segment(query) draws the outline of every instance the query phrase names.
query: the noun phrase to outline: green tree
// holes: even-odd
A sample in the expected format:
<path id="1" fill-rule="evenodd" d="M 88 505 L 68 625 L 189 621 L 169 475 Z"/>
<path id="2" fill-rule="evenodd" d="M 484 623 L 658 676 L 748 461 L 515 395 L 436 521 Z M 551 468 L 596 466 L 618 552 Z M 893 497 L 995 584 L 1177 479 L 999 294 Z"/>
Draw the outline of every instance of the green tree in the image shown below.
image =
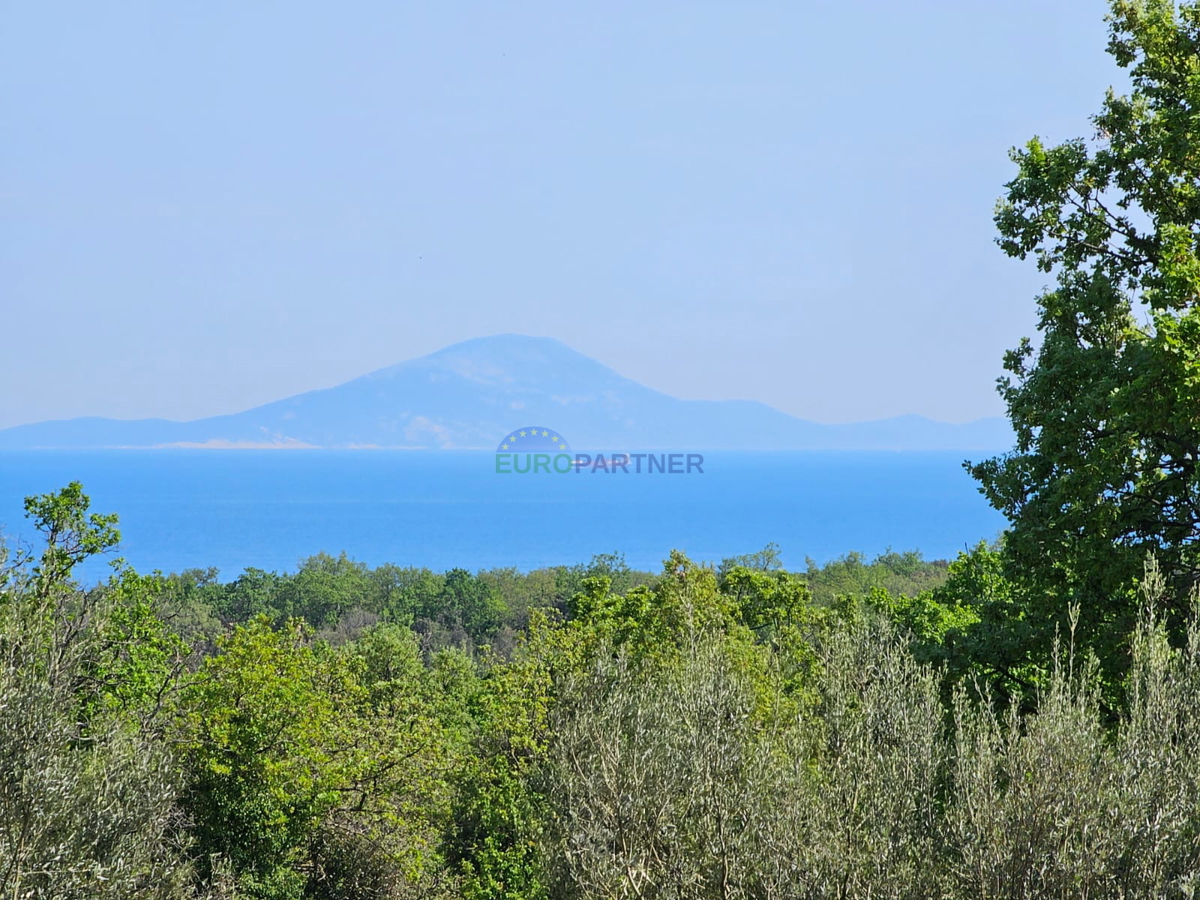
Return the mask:
<path id="1" fill-rule="evenodd" d="M 493 634 L 500 623 L 505 612 L 503 602 L 487 582 L 460 568 L 448 570 L 445 575 L 443 588 L 433 600 L 433 606 L 421 610 L 427 618 L 440 621 L 444 624 L 461 626 L 474 641 L 485 640 Z"/>
<path id="2" fill-rule="evenodd" d="M 333 625 L 345 613 L 355 608 L 379 612 L 377 583 L 371 579 L 370 570 L 365 564 L 351 560 L 344 552 L 336 557 L 326 553 L 320 553 L 303 560 L 297 572 L 285 581 L 281 594 L 281 606 L 291 615 L 302 617 L 314 627 Z"/>
<path id="3" fill-rule="evenodd" d="M 214 599 L 215 610 L 224 621 L 232 623 L 245 623 L 262 614 L 274 620 L 281 616 L 281 594 L 286 577 L 252 567 L 246 569 L 238 578 L 224 587 Z"/>
<path id="4" fill-rule="evenodd" d="M 221 653 L 207 660 L 202 678 L 193 686 L 188 702 L 193 718 L 187 768 L 189 783 L 186 799 L 201 853 L 230 859 L 239 880 L 239 887 L 251 898 L 297 897 L 306 883 L 301 870 L 310 843 L 324 815 L 336 805 L 340 771 L 327 740 L 337 723 L 336 710 L 325 684 L 327 665 L 306 642 L 297 622 L 289 632 L 275 632 L 265 618 L 257 618 L 222 641 Z"/>
<path id="5" fill-rule="evenodd" d="M 445 663 L 427 673 L 412 632 L 391 624 L 377 628 L 339 649 L 311 640 L 299 619 L 278 630 L 260 616 L 221 641 L 220 653 L 208 659 L 186 698 L 190 721 L 185 760 L 188 783 L 185 799 L 201 857 L 228 861 L 243 895 L 263 900 L 392 898 L 427 888 L 440 862 L 437 846 L 450 800 L 448 773 L 456 759 L 453 706 L 446 710 L 440 698 L 458 678 Z"/>
<path id="6" fill-rule="evenodd" d="M 391 564 L 383 564 L 371 571 L 370 576 L 379 605 L 377 612 L 387 620 L 407 626 L 411 625 L 417 611 L 427 605 L 426 596 L 436 594 L 440 587 L 440 579 L 426 568 L 402 567 Z"/>
<path id="7" fill-rule="evenodd" d="M 779 544 L 770 541 L 764 548 L 753 553 L 734 556 L 723 559 L 718 569 L 720 575 L 724 575 L 735 567 L 739 567 L 756 571 L 769 572 L 783 569 Z"/>
<path id="8" fill-rule="evenodd" d="M 1013 453 L 968 466 L 990 502 L 1012 521 L 1005 543 L 1006 571 L 1027 595 L 1026 626 L 1043 659 L 1074 603 L 1081 607 L 1077 641 L 1100 652 L 1111 676 L 1128 656 L 1122 650 L 1137 616 L 1136 584 L 1147 552 L 1155 552 L 1171 589 L 1166 609 L 1176 633 L 1181 629 L 1187 596 L 1200 577 L 1200 194 L 1200 4 L 1165 0 L 1112 0 L 1108 51 L 1130 75 L 1132 91 L 1125 97 L 1110 90 L 1094 122 L 1095 138 L 1048 146 L 1036 137 L 1012 155 L 1019 168 L 995 214 L 1002 248 L 1012 257 L 1034 257 L 1040 270 L 1056 275 L 1056 285 L 1038 298 L 1040 347 L 1026 339 L 1005 357 L 1006 376 L 999 385 L 1018 439 Z"/>
<path id="9" fill-rule="evenodd" d="M 34 588 L 40 596 L 46 596 L 54 589 L 70 589 L 74 586 L 70 580 L 75 567 L 85 559 L 112 551 L 120 542 L 116 514 L 89 513 L 90 499 L 83 491 L 81 483 L 76 481 L 57 492 L 27 497 L 24 502 L 25 515 L 44 536 L 45 546 L 38 564 L 32 569 L 35 576 Z"/>
<path id="10" fill-rule="evenodd" d="M 453 814 L 444 841 L 447 860 L 461 879 L 462 895 L 470 900 L 543 900 L 547 897 L 542 846 L 546 809 L 539 777 L 548 739 L 548 717 L 552 702 L 552 670 L 560 652 L 563 635 L 542 612 L 534 612 L 527 635 L 516 648 L 511 661 L 494 665 L 478 686 L 472 699 L 472 752 L 456 778 Z"/>
<path id="11" fill-rule="evenodd" d="M 175 683 L 180 646 L 149 610 L 153 581 L 122 569 L 105 587 L 82 592 L 69 578 L 76 565 L 113 547 L 118 539 L 115 516 L 89 513 L 89 499 L 77 482 L 58 492 L 27 498 L 26 509 L 46 541 L 36 567 L 27 556 L 11 560 L 0 546 L 0 895 L 15 898 L 180 898 L 188 895 L 191 875 L 176 814 L 177 770 L 165 744 L 157 739 L 161 701 Z"/>

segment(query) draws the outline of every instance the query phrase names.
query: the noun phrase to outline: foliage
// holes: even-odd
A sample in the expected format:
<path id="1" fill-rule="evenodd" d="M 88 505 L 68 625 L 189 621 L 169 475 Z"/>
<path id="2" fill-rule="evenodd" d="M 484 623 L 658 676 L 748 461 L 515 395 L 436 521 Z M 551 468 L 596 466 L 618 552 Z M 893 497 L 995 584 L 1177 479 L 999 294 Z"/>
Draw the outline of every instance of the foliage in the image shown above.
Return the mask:
<path id="1" fill-rule="evenodd" d="M 470 900 L 501 898 L 536 900 L 547 897 L 542 855 L 545 806 L 539 771 L 549 736 L 548 716 L 552 701 L 552 667 L 561 650 L 563 636 L 543 614 L 534 614 L 527 637 L 521 641 L 511 660 L 492 667 L 479 685 L 472 702 L 472 753 L 455 780 L 454 808 L 445 842 L 447 859 L 461 877 L 462 895 Z"/>
<path id="2" fill-rule="evenodd" d="M 753 553 L 739 555 L 723 559 L 718 569 L 718 574 L 723 576 L 734 568 L 743 568 L 763 572 L 771 572 L 783 569 L 780 550 L 780 546 L 774 542 L 770 542 L 762 549 Z"/>
<path id="3" fill-rule="evenodd" d="M 55 589 L 68 588 L 74 567 L 89 557 L 109 552 L 120 543 L 116 514 L 101 514 L 89 512 L 90 498 L 84 493 L 80 482 L 74 481 L 58 492 L 27 497 L 24 504 L 25 514 L 44 537 L 45 546 L 38 564 L 33 568 L 34 582 L 33 589 L 44 597 Z"/>
<path id="4" fill-rule="evenodd" d="M 186 836 L 179 831 L 174 802 L 179 786 L 169 750 L 151 726 L 156 719 L 153 704 L 173 679 L 176 647 L 149 609 L 142 582 L 126 571 L 113 579 L 106 590 L 81 592 L 68 580 L 73 567 L 89 556 L 106 551 L 116 542 L 115 517 L 88 513 L 88 498 L 75 482 L 61 492 L 30 498 L 25 507 L 47 541 L 39 563 L 33 568 L 0 552 L 0 720 L 0 894 L 15 898 L 162 898 L 187 896 L 190 879 Z"/>
<path id="5" fill-rule="evenodd" d="M 200 853 L 228 858 L 239 877 L 239 886 L 249 897 L 295 897 L 304 886 L 303 854 L 325 816 L 337 803 L 336 789 L 344 780 L 344 761 L 335 757 L 327 739 L 336 724 L 336 711 L 325 682 L 336 674 L 328 670 L 330 661 L 305 644 L 301 629 L 277 633 L 262 617 L 238 629 L 221 645 L 221 653 L 207 660 L 203 679 L 196 683 L 187 702 L 193 721 L 189 736 L 187 809 L 196 821 L 195 833 Z"/>
<path id="6" fill-rule="evenodd" d="M 815 601 L 823 605 L 832 605 L 841 597 L 853 596 L 863 598 L 880 589 L 894 595 L 913 596 L 937 587 L 947 577 L 947 563 L 943 560 L 925 560 L 918 551 L 897 552 L 889 550 L 869 562 L 861 553 L 853 552 L 820 565 L 809 558 L 805 577 Z"/>
<path id="7" fill-rule="evenodd" d="M 1037 713 L 1023 713 L 1020 704 L 976 703 L 960 688 L 949 721 L 939 697 L 937 672 L 910 657 L 906 639 L 869 613 L 822 639 L 813 683 L 821 700 L 764 729 L 754 713 L 754 686 L 734 668 L 719 642 L 703 639 L 676 666 L 635 664 L 627 652 L 595 655 L 592 669 L 567 677 L 555 708 L 548 766 L 549 850 L 555 895 L 584 898 L 681 897 L 939 897 L 954 898 L 1195 897 L 1200 887 L 1200 778 L 1189 759 L 1200 729 L 1200 633 L 1194 619 L 1186 649 L 1172 648 L 1164 627 L 1148 612 L 1135 634 L 1128 705 L 1114 727 L 1102 707 L 1097 672 L 1068 653 L 1047 674 Z M 1153 574 L 1146 580 L 1148 600 L 1161 583 Z"/>
<path id="8" fill-rule="evenodd" d="M 1002 247 L 1011 257 L 1034 257 L 1040 271 L 1056 274 L 1057 286 L 1038 297 L 1040 348 L 1025 340 L 1004 359 L 1009 374 L 999 385 L 1018 439 L 1014 453 L 968 466 L 991 503 L 1013 522 L 1005 540 L 1006 572 L 1026 598 L 1023 620 L 1033 650 L 1045 660 L 1056 633 L 1065 630 L 1069 608 L 1079 605 L 1078 641 L 1098 654 L 1112 684 L 1129 661 L 1118 649 L 1137 616 L 1137 582 L 1147 552 L 1156 554 L 1169 588 L 1163 613 L 1175 635 L 1181 634 L 1189 593 L 1200 577 L 1200 471 L 1200 207 L 1200 122 L 1194 112 L 1200 105 L 1200 4 L 1159 0 L 1113 0 L 1109 52 L 1129 73 L 1133 90 L 1125 97 L 1110 91 L 1094 121 L 1096 137 L 1049 146 L 1036 137 L 1012 155 L 1019 169 L 995 215 Z"/>
<path id="9" fill-rule="evenodd" d="M 208 569 L 166 577 L 122 569 L 90 592 L 70 583 L 69 570 L 87 555 L 0 556 L 0 892 L 19 898 L 234 896 L 267 900 L 400 900 L 404 898 L 908 898 L 1193 897 L 1200 893 L 1200 780 L 1191 757 L 1200 737 L 1200 619 L 1195 611 L 1180 646 L 1172 643 L 1172 584 L 1152 566 L 1142 576 L 1139 619 L 1126 644 L 1128 677 L 1117 690 L 1069 626 L 1046 662 L 1031 652 L 1024 595 L 1005 572 L 1005 548 L 981 544 L 951 561 L 929 590 L 896 593 L 876 584 L 821 603 L 811 589 L 812 573 L 790 573 L 755 555 L 713 568 L 673 551 L 658 577 L 634 576 L 616 557 L 542 573 L 536 581 L 504 569 L 478 574 L 361 566 L 343 557 L 313 556 L 295 576 L 252 571 L 226 586 Z M 33 502 L 60 548 L 106 549 L 114 519 L 89 517 L 81 490 Z M 431 645 L 429 622 L 499 634 L 517 592 L 537 589 L 508 648 Z M 825 585 L 870 584 L 863 561 L 849 556 L 828 569 Z M 931 570 L 919 556 L 894 554 L 878 569 L 916 582 Z M 215 636 L 203 611 L 270 610 Z M 203 659 L 188 654 L 180 621 L 202 636 Z M 579 591 L 560 605 L 564 572 Z M 283 610 L 301 611 L 325 623 L 282 618 Z"/>
<path id="10" fill-rule="evenodd" d="M 820 705 L 767 728 L 756 714 L 755 687 L 711 637 L 700 636 L 678 665 L 651 669 L 631 664 L 629 654 L 599 655 L 593 668 L 568 680 L 558 710 L 550 763 L 556 894 L 583 897 L 716 897 L 921 896 L 937 873 L 930 866 L 940 715 L 932 676 L 919 672 L 897 643 L 865 631 L 830 641 L 823 653 Z"/>
<path id="11" fill-rule="evenodd" d="M 249 898 L 391 896 L 430 880 L 437 863 L 437 836 L 448 795 L 444 777 L 455 756 L 437 707 L 436 675 L 424 669 L 413 633 L 388 627 L 372 631 L 343 653 L 312 641 L 298 620 L 279 631 L 261 617 L 236 629 L 209 660 L 186 701 L 191 716 L 187 760 L 188 786 L 186 806 L 194 821 L 199 851 L 229 861 L 241 889 Z"/>
<path id="12" fill-rule="evenodd" d="M 1109 731 L 1094 664 L 1075 665 L 1071 656 L 1061 660 L 1048 677 L 1036 715 L 1021 717 L 1016 710 L 969 704 L 960 693 L 955 709 L 954 789 L 945 824 L 947 843 L 956 850 L 950 867 L 961 895 L 983 898 L 1097 896 L 1136 897 L 1194 897 L 1200 894 L 1200 777 L 1191 758 L 1200 734 L 1200 632 L 1193 616 L 1185 649 L 1172 649 L 1166 630 L 1154 612 L 1166 586 L 1153 568 L 1142 592 L 1147 605 L 1134 636 L 1126 709 L 1114 733 Z"/>

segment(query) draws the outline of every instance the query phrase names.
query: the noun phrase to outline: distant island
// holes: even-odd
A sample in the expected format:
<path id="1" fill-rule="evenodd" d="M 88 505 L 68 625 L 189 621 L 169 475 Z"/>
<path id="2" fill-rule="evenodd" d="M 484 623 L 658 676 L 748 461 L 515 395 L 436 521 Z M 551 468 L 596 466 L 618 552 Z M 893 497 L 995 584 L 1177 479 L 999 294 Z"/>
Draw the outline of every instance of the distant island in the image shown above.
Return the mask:
<path id="1" fill-rule="evenodd" d="M 331 388 L 303 393 L 241 412 L 184 422 L 161 419 L 121 420 L 90 417 L 27 424 L 0 430 L 0 450 L 149 448 L 350 449 L 493 449 L 508 430 L 532 424 L 551 426 L 570 440 L 572 448 L 609 450 L 712 449 L 774 451 L 797 450 L 861 450 L 999 452 L 1012 446 L 1012 433 L 1004 418 L 986 418 L 963 424 L 942 423 L 915 415 L 833 426 L 795 418 L 760 402 L 683 400 L 646 387 L 552 338 L 506 334 L 463 341 L 428 355 L 385 368 Z"/>

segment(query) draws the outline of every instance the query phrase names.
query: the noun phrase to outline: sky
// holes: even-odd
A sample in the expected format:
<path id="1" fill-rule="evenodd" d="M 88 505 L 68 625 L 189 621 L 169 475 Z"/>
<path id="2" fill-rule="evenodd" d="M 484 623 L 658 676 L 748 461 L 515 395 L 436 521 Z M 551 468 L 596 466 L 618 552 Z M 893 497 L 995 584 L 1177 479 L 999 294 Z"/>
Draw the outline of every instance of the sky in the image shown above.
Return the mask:
<path id="1" fill-rule="evenodd" d="M 1092 0 L 788 2 L 382 2 L 0 3 L 0 426 L 85 415 L 187 419 L 235 411 L 351 378 L 474 336 L 512 332 L 555 337 L 646 385 L 685 398 L 756 399 L 803 418 L 835 423 L 915 413 L 951 422 L 1004 413 L 994 388 L 1004 351 L 1035 331 L 1035 298 L 1048 278 L 994 246 L 993 206 L 1015 171 L 1006 151 L 1037 133 L 1052 141 L 1088 135 L 1106 88 L 1124 77 L 1106 53 L 1105 4 Z"/>

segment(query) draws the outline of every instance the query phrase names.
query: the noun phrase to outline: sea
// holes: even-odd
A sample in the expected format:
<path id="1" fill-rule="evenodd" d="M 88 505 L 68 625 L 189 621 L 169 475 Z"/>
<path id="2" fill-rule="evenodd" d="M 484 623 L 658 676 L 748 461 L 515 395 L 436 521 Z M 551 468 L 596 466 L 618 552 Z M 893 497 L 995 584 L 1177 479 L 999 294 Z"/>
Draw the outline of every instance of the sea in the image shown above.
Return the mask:
<path id="1" fill-rule="evenodd" d="M 963 467 L 963 453 L 799 452 L 707 452 L 701 465 L 678 473 L 575 467 L 571 471 L 497 472 L 497 454 L 447 451 L 193 450 L 152 450 L 0 452 L 0 529 L 7 543 L 37 546 L 37 535 L 23 515 L 23 498 L 81 481 L 95 512 L 117 512 L 122 539 L 119 555 L 139 571 L 177 572 L 191 568 L 218 567 L 221 580 L 231 580 L 247 568 L 292 572 L 305 557 L 319 552 L 342 553 L 373 566 L 385 562 L 433 569 L 513 567 L 525 571 L 552 565 L 586 563 L 594 554 L 619 553 L 635 568 L 657 570 L 673 548 L 696 560 L 715 562 L 777 543 L 785 566 L 799 569 L 856 551 L 871 557 L 888 550 L 920 550 L 927 559 L 950 558 L 981 540 L 997 539 L 1006 521 L 988 505 Z M 106 561 L 94 561 L 78 571 L 82 581 L 96 581 L 107 573 Z"/>

